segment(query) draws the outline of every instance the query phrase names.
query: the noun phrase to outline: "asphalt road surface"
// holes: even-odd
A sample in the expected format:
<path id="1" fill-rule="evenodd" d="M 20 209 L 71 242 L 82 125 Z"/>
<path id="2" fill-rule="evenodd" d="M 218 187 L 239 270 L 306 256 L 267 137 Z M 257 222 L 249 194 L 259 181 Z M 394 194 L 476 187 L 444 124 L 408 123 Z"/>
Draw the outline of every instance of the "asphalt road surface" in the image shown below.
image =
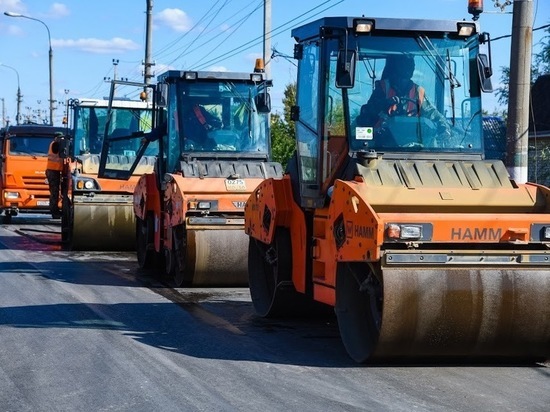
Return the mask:
<path id="1" fill-rule="evenodd" d="M 0 225 L 0 411 L 7 411 L 421 411 L 550 411 L 550 364 L 495 365 L 477 364 L 408 364 L 358 365 L 349 359 L 340 341 L 334 317 L 294 320 L 264 320 L 254 314 L 247 289 L 172 289 L 158 281 L 153 275 L 139 270 L 133 253 L 113 253 L 67 252 L 60 248 L 59 222 L 38 216 L 14 217 L 11 225 Z"/>

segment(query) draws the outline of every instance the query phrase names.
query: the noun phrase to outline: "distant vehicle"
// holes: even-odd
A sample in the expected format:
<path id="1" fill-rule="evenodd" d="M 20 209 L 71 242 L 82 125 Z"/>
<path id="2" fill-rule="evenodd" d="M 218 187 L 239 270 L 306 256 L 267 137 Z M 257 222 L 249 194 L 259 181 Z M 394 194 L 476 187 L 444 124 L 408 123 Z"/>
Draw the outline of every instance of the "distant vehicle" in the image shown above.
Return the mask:
<path id="1" fill-rule="evenodd" d="M 9 223 L 12 217 L 22 212 L 42 213 L 49 214 L 49 190 L 45 174 L 49 146 L 58 131 L 65 134 L 69 131 L 63 127 L 57 127 L 46 125 L 24 124 L 22 125 L 12 125 L 3 130 L 0 136 L 1 153 L 0 160 L 0 214 L 3 214 L 3 223 Z"/>
<path id="2" fill-rule="evenodd" d="M 62 213 L 62 239 L 66 249 L 75 250 L 135 250 L 135 223 L 133 211 L 133 192 L 139 176 L 146 172 L 152 172 L 155 156 L 146 156 L 140 165 L 127 180 L 102 179 L 98 177 L 99 162 L 104 133 L 112 137 L 123 135 L 133 132 L 149 132 L 151 128 L 151 105 L 144 101 L 115 99 L 110 109 L 108 100 L 96 99 L 70 100 L 70 122 L 73 133 L 68 152 L 72 160 L 72 167 L 66 170 L 64 178 L 68 181 L 67 187 L 68 193 L 64 194 Z M 114 167 L 122 168 L 124 164 L 132 163 L 135 158 L 138 142 L 136 147 L 115 145 L 110 161 Z M 149 150 L 156 154 L 155 143 Z M 111 108 L 111 116 L 108 122 L 108 113 Z"/>

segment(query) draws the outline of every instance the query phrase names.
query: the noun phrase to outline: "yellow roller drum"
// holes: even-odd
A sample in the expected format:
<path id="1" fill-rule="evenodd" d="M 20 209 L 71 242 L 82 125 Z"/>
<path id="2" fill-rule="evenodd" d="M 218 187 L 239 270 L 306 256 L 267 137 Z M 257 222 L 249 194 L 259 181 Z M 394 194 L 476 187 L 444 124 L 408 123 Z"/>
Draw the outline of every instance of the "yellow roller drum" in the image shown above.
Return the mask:
<path id="1" fill-rule="evenodd" d="M 339 266 L 337 281 L 336 312 L 343 342 L 350 356 L 361 363 L 368 359 L 425 358 L 489 358 L 550 359 L 550 276 L 543 268 L 505 268 L 437 267 L 393 267 L 383 266 L 368 273 L 358 273 L 364 266 L 344 264 Z"/>
<path id="2" fill-rule="evenodd" d="M 73 210 L 74 216 L 73 220 L 72 235 L 69 240 L 71 250 L 129 251 L 135 249 L 135 218 L 132 204 L 101 203 L 87 204 L 75 203 Z"/>
<path id="3" fill-rule="evenodd" d="M 191 285 L 196 286 L 244 286 L 248 285 L 247 255 L 249 239 L 241 227 L 233 229 L 193 229 L 187 231 L 187 255 L 188 269 L 192 276 Z"/>
<path id="4" fill-rule="evenodd" d="M 529 357 L 550 357 L 550 277 L 548 272 L 536 268 L 519 270 L 450 268 L 432 269 L 383 269 L 384 292 L 382 326 L 375 356 L 422 356 Z"/>

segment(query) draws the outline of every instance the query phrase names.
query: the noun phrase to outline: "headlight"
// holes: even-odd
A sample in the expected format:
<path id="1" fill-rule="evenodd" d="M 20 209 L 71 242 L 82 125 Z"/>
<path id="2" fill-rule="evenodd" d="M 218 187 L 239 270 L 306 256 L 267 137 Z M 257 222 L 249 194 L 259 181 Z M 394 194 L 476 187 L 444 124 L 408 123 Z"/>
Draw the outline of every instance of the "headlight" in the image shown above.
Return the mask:
<path id="1" fill-rule="evenodd" d="M 468 37 L 472 35 L 472 34 L 476 32 L 476 28 L 475 24 L 471 23 L 467 23 L 462 22 L 458 23 L 458 35 L 462 37 Z"/>
<path id="2" fill-rule="evenodd" d="M 20 196 L 19 192 L 10 192 L 6 191 L 5 193 L 4 191 L 4 198 L 7 199 L 18 199 Z"/>
<path id="3" fill-rule="evenodd" d="M 362 19 L 358 19 L 354 20 L 354 29 L 355 33 L 369 33 L 373 31 L 374 29 L 374 21 L 370 20 Z"/>
<path id="4" fill-rule="evenodd" d="M 386 225 L 385 235 L 388 240 L 430 240 L 432 235 L 432 228 L 431 224 L 425 223 L 413 224 L 395 223 L 391 223 Z"/>
<path id="5" fill-rule="evenodd" d="M 188 205 L 188 209 L 193 210 L 206 210 L 211 209 L 211 205 L 212 206 L 210 201 L 198 201 L 194 200 L 196 201 L 189 201 Z"/>
<path id="6" fill-rule="evenodd" d="M 85 190 L 92 191 L 100 190 L 100 188 L 96 181 L 94 179 L 80 178 L 79 179 L 75 179 L 75 188 L 78 190 Z"/>
<path id="7" fill-rule="evenodd" d="M 263 78 L 262 74 L 258 73 L 253 73 L 255 74 L 251 74 L 251 81 L 255 82 L 256 83 L 261 82 Z"/>

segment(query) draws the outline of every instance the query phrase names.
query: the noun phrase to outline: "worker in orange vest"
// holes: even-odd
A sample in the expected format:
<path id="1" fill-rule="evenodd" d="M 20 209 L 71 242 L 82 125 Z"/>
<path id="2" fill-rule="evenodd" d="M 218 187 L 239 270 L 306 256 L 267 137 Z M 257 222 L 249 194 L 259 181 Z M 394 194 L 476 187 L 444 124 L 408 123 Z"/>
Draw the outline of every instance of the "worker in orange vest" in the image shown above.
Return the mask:
<path id="1" fill-rule="evenodd" d="M 360 113 L 356 120 L 357 127 L 373 127 L 375 131 L 384 129 L 384 122 L 394 116 L 425 117 L 433 121 L 437 128 L 438 132 L 442 138 L 450 138 L 451 132 L 446 119 L 426 98 L 424 88 L 411 81 L 415 68 L 414 56 L 403 54 L 387 56 L 386 65 L 379 81 L 375 81 L 375 88 L 367 103 L 361 107 Z"/>
<path id="2" fill-rule="evenodd" d="M 203 150 L 210 150 L 216 147 L 216 141 L 208 133 L 214 130 L 222 128 L 223 125 L 221 120 L 215 115 L 211 113 L 200 104 L 191 101 L 190 107 L 184 107 L 184 132 L 188 141 L 190 140 L 195 142 Z"/>
<path id="3" fill-rule="evenodd" d="M 61 218 L 61 212 L 59 208 L 59 195 L 61 184 L 62 173 L 64 165 L 64 159 L 60 157 L 59 153 L 60 151 L 60 141 L 63 137 L 63 133 L 57 132 L 54 137 L 54 139 L 50 144 L 48 151 L 47 165 L 46 172 L 46 177 L 48 182 L 50 194 L 49 201 L 49 208 L 53 218 L 57 219 Z"/>

